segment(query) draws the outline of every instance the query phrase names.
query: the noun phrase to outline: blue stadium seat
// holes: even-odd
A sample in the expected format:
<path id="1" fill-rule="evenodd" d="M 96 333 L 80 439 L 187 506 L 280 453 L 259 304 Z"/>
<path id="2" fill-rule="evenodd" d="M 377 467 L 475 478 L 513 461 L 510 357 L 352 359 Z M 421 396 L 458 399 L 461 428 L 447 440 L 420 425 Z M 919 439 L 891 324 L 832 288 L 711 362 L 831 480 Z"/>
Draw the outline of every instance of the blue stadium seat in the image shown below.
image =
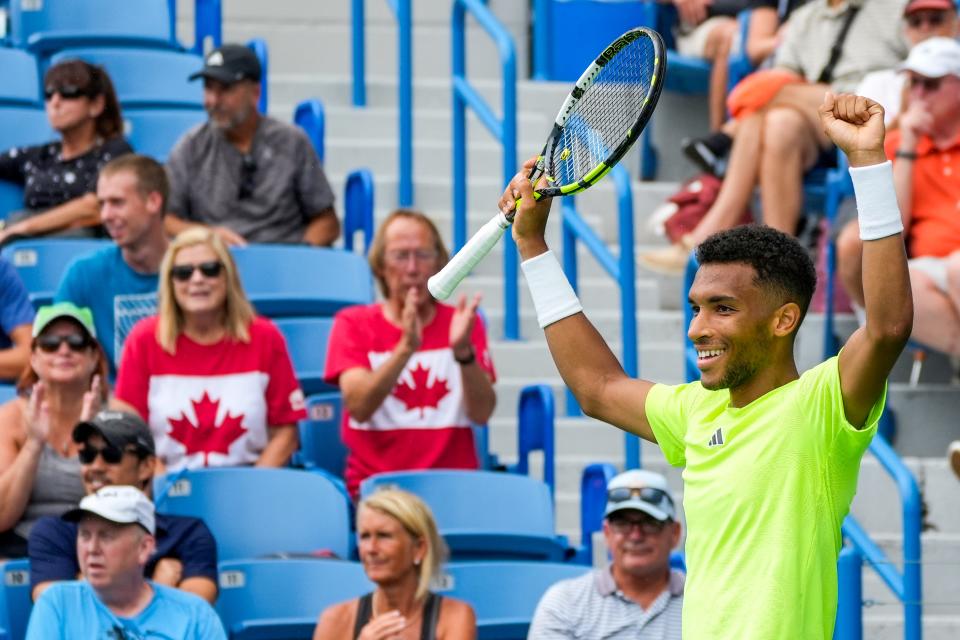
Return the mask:
<path id="1" fill-rule="evenodd" d="M 23 208 L 23 189 L 18 185 L 8 182 L 4 180 L 0 180 L 0 221 L 5 220 L 11 212 L 19 210 Z"/>
<path id="2" fill-rule="evenodd" d="M 169 153 L 181 136 L 194 127 L 205 122 L 207 118 L 205 110 L 192 108 L 152 108 L 150 109 L 126 109 L 123 114 L 127 139 L 136 152 L 151 156 L 161 162 L 165 161 Z"/>
<path id="3" fill-rule="evenodd" d="M 310 395 L 306 400 L 306 408 L 308 417 L 299 423 L 300 447 L 295 457 L 295 464 L 308 469 L 319 469 L 339 478 L 343 477 L 347 453 L 341 439 L 342 399 L 338 391 Z"/>
<path id="4" fill-rule="evenodd" d="M 139 0 L 135 3 L 125 0 L 44 0 L 40 2 L 15 1 L 8 4 L 10 36 L 14 45 L 45 55 L 64 48 L 93 45 L 173 48 L 177 46 L 173 36 L 170 3 L 166 0 Z"/>
<path id="5" fill-rule="evenodd" d="M 2 566 L 3 583 L 0 587 L 0 627 L 6 631 L 10 640 L 22 640 L 25 636 L 27 626 L 32 606 L 32 602 L 30 594 L 30 571 L 28 558 L 3 561 Z"/>
<path id="6" fill-rule="evenodd" d="M 335 391 L 336 387 L 330 386 L 323 382 L 323 373 L 330 330 L 333 322 L 331 318 L 310 317 L 300 318 L 278 318 L 274 322 L 284 335 L 297 378 L 305 394 L 310 395 L 326 391 Z"/>
<path id="7" fill-rule="evenodd" d="M 444 569 L 437 592 L 452 597 L 462 599 L 471 605 L 476 613 L 479 640 L 524 640 L 539 600 L 550 586 L 561 580 L 578 577 L 591 570 L 588 566 L 547 562 L 467 562 L 447 564 Z"/>
<path id="8" fill-rule="evenodd" d="M 372 590 L 374 586 L 367 578 L 360 563 L 323 559 L 291 559 L 287 560 L 256 560 L 221 562 L 219 566 L 220 592 L 216 607 L 231 640 L 271 639 L 276 640 L 311 640 L 320 613 L 331 604 L 355 598 Z"/>
<path id="9" fill-rule="evenodd" d="M 12 399 L 16 396 L 16 390 L 15 385 L 11 384 L 0 384 L 0 405 Z"/>
<path id="10" fill-rule="evenodd" d="M 40 107 L 43 103 L 40 90 L 40 83 L 37 62 L 34 56 L 27 52 L 18 49 L 6 48 L 0 48 L 0 69 L 3 69 L 3 81 L 0 85 L 0 104 L 11 105 L 11 104 L 36 107 Z"/>
<path id="11" fill-rule="evenodd" d="M 457 560 L 498 559 L 523 559 L 563 561 L 567 548 L 565 540 L 555 534 L 553 503 L 549 489 L 543 482 L 522 475 L 481 471 L 426 470 L 375 474 L 361 484 L 361 496 L 369 495 L 379 487 L 392 486 L 407 490 L 421 497 L 432 509 L 441 534 L 446 540 L 453 558 Z"/>
<path id="12" fill-rule="evenodd" d="M 201 57 L 193 54 L 159 49 L 151 49 L 95 47 L 68 49 L 55 55 L 50 60 L 51 65 L 70 59 L 79 59 L 104 67 L 111 77 L 119 100 L 124 110 L 132 108 L 166 108 L 171 107 L 203 109 L 202 83 L 198 81 L 190 82 L 187 77 L 202 67 L 203 61 Z"/>
<path id="13" fill-rule="evenodd" d="M 325 156 L 325 118 L 323 106 L 319 99 L 312 98 L 300 102 L 294 111 L 293 122 L 304 130 L 310 139 L 313 147 L 322 164 Z"/>
<path id="14" fill-rule="evenodd" d="M 369 267 L 363 257 L 340 250 L 288 245 L 251 245 L 233 250 L 245 291 L 259 313 L 269 317 L 296 316 L 331 316 L 341 308 L 356 304 L 367 304 L 373 301 L 372 279 Z"/>
<path id="15" fill-rule="evenodd" d="M 355 233 L 360 230 L 363 234 L 363 254 L 367 255 L 374 236 L 374 184 L 372 172 L 368 169 L 358 169 L 351 172 L 346 179 L 344 189 L 343 234 L 345 250 L 352 252 L 354 248 Z"/>
<path id="16" fill-rule="evenodd" d="M 157 510 L 161 513 L 201 517 L 208 525 L 217 541 L 219 558 L 225 560 L 260 557 L 271 554 L 329 552 L 341 558 L 348 558 L 350 529 L 348 499 L 335 484 L 320 475 L 298 470 L 238 467 L 185 471 L 154 479 Z"/>
<path id="17" fill-rule="evenodd" d="M 16 268 L 26 287 L 34 307 L 50 304 L 64 272 L 66 268 L 73 259 L 111 245 L 110 241 L 98 239 L 66 239 L 51 238 L 45 239 L 20 240 L 4 248 L 1 254 L 12 262 Z"/>
<path id="18" fill-rule="evenodd" d="M 41 144 L 55 139 L 57 136 L 50 126 L 43 108 L 0 104 L 0 152 L 18 146 L 27 146 Z"/>

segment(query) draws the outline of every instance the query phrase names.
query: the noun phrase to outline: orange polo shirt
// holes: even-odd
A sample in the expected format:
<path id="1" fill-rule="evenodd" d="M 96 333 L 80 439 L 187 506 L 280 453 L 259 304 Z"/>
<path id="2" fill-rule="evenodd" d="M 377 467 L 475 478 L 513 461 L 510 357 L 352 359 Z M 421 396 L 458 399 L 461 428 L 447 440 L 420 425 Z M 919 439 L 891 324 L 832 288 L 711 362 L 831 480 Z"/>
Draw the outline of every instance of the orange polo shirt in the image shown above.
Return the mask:
<path id="1" fill-rule="evenodd" d="M 913 188 L 911 204 L 911 220 L 908 232 L 908 253 L 910 257 L 921 257 L 925 256 L 944 257 L 960 249 L 960 136 L 946 149 L 937 149 L 929 137 L 922 136 L 916 148 L 917 159 L 913 161 Z M 897 163 L 895 152 L 899 145 L 901 131 L 897 129 L 886 133 L 885 150 L 888 158 Z"/>

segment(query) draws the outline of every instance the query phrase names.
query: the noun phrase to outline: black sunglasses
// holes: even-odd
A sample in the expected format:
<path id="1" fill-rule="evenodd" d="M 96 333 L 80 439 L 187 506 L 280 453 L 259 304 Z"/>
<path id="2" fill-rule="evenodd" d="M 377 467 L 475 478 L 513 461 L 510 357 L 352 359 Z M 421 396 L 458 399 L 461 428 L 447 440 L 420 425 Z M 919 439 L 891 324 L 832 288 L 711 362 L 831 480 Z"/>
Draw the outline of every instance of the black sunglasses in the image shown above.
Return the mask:
<path id="1" fill-rule="evenodd" d="M 105 463 L 110 464 L 116 464 L 120 463 L 125 452 L 136 454 L 138 453 L 136 449 L 130 448 L 123 450 L 115 446 L 108 444 L 100 449 L 86 443 L 78 452 L 79 461 L 83 464 L 90 464 L 94 462 L 98 456 L 102 457 Z"/>
<path id="2" fill-rule="evenodd" d="M 910 87 L 922 87 L 925 92 L 934 92 L 940 89 L 943 79 L 943 77 L 933 78 L 918 76 L 912 76 L 910 79 Z"/>
<path id="3" fill-rule="evenodd" d="M 906 21 L 909 27 L 916 29 L 923 25 L 925 22 L 931 27 L 940 27 L 946 20 L 945 12 L 939 11 L 930 13 L 920 12 L 906 16 Z"/>
<path id="4" fill-rule="evenodd" d="M 76 99 L 82 97 L 90 97 L 90 92 L 88 88 L 83 88 L 73 85 L 65 84 L 58 86 L 47 86 L 44 91 L 45 100 L 51 100 L 55 94 L 59 94 L 64 99 Z"/>
<path id="5" fill-rule="evenodd" d="M 40 336 L 36 341 L 36 346 L 45 352 L 50 353 L 58 351 L 61 344 L 66 343 L 70 349 L 75 352 L 80 352 L 92 346 L 92 341 L 86 336 L 76 333 L 70 333 L 68 334 L 53 334 Z"/>
<path id="6" fill-rule="evenodd" d="M 255 186 L 254 178 L 257 168 L 256 160 L 251 154 L 245 154 L 242 158 L 242 166 L 239 191 L 238 192 L 238 199 L 242 200 L 252 197 Z"/>
<path id="7" fill-rule="evenodd" d="M 171 277 L 177 281 L 184 282 L 189 281 L 195 270 L 199 269 L 202 275 L 207 278 L 215 278 L 219 276 L 223 268 L 223 263 L 219 261 L 209 261 L 198 264 L 191 264 L 175 265 L 171 267 Z"/>

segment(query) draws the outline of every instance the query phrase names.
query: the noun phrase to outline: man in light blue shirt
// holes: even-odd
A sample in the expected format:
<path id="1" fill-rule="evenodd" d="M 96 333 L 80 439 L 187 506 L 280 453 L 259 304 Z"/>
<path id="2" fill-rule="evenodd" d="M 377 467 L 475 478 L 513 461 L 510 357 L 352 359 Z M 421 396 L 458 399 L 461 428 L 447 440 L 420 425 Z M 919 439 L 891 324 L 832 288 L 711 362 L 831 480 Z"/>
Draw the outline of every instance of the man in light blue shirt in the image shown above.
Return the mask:
<path id="1" fill-rule="evenodd" d="M 63 519 L 78 522 L 77 554 L 84 581 L 56 583 L 43 592 L 32 610 L 26 636 L 27 640 L 46 640 L 84 638 L 95 640 L 139 640 L 166 638 L 182 640 L 226 640 L 226 635 L 219 619 L 209 604 L 195 595 L 147 581 L 143 576 L 143 570 L 155 547 L 155 505 L 141 492 L 133 486 L 106 486 L 81 500 L 79 508 L 64 514 Z"/>
<path id="2" fill-rule="evenodd" d="M 129 154 L 112 160 L 100 170 L 97 191 L 102 223 L 116 245 L 76 259 L 67 269 L 55 296 L 56 302 L 67 301 L 92 309 L 97 334 L 108 357 L 111 378 L 115 377 L 120 362 L 124 340 L 134 324 L 141 319 L 156 314 L 159 266 L 168 244 L 163 219 L 169 189 L 165 169 L 151 157 Z"/>

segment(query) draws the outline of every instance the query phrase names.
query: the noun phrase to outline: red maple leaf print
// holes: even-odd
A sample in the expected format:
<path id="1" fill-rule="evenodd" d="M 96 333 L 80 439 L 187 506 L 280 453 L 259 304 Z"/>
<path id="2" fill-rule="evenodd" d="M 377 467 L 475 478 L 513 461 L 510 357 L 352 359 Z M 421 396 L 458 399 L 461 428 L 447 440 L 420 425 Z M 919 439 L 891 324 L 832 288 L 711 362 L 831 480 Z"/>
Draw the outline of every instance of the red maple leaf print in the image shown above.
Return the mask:
<path id="1" fill-rule="evenodd" d="M 219 453 L 227 455 L 231 444 L 246 433 L 247 429 L 242 426 L 244 415 L 232 416 L 228 412 L 220 424 L 215 423 L 220 400 L 212 401 L 206 391 L 199 401 L 191 400 L 197 420 L 196 426 L 181 412 L 181 418 L 168 418 L 171 428 L 168 435 L 185 446 L 187 455 L 198 453 L 204 453 L 204 466 L 208 466 L 208 457 L 210 453 Z"/>
<path id="2" fill-rule="evenodd" d="M 404 403 L 408 411 L 419 408 L 421 420 L 423 418 L 425 408 L 437 408 L 440 402 L 450 391 L 445 380 L 435 379 L 432 385 L 428 385 L 428 381 L 430 370 L 423 367 L 422 363 L 418 363 L 417 367 L 410 371 L 414 384 L 411 388 L 405 381 L 398 384 L 391 393 Z"/>

